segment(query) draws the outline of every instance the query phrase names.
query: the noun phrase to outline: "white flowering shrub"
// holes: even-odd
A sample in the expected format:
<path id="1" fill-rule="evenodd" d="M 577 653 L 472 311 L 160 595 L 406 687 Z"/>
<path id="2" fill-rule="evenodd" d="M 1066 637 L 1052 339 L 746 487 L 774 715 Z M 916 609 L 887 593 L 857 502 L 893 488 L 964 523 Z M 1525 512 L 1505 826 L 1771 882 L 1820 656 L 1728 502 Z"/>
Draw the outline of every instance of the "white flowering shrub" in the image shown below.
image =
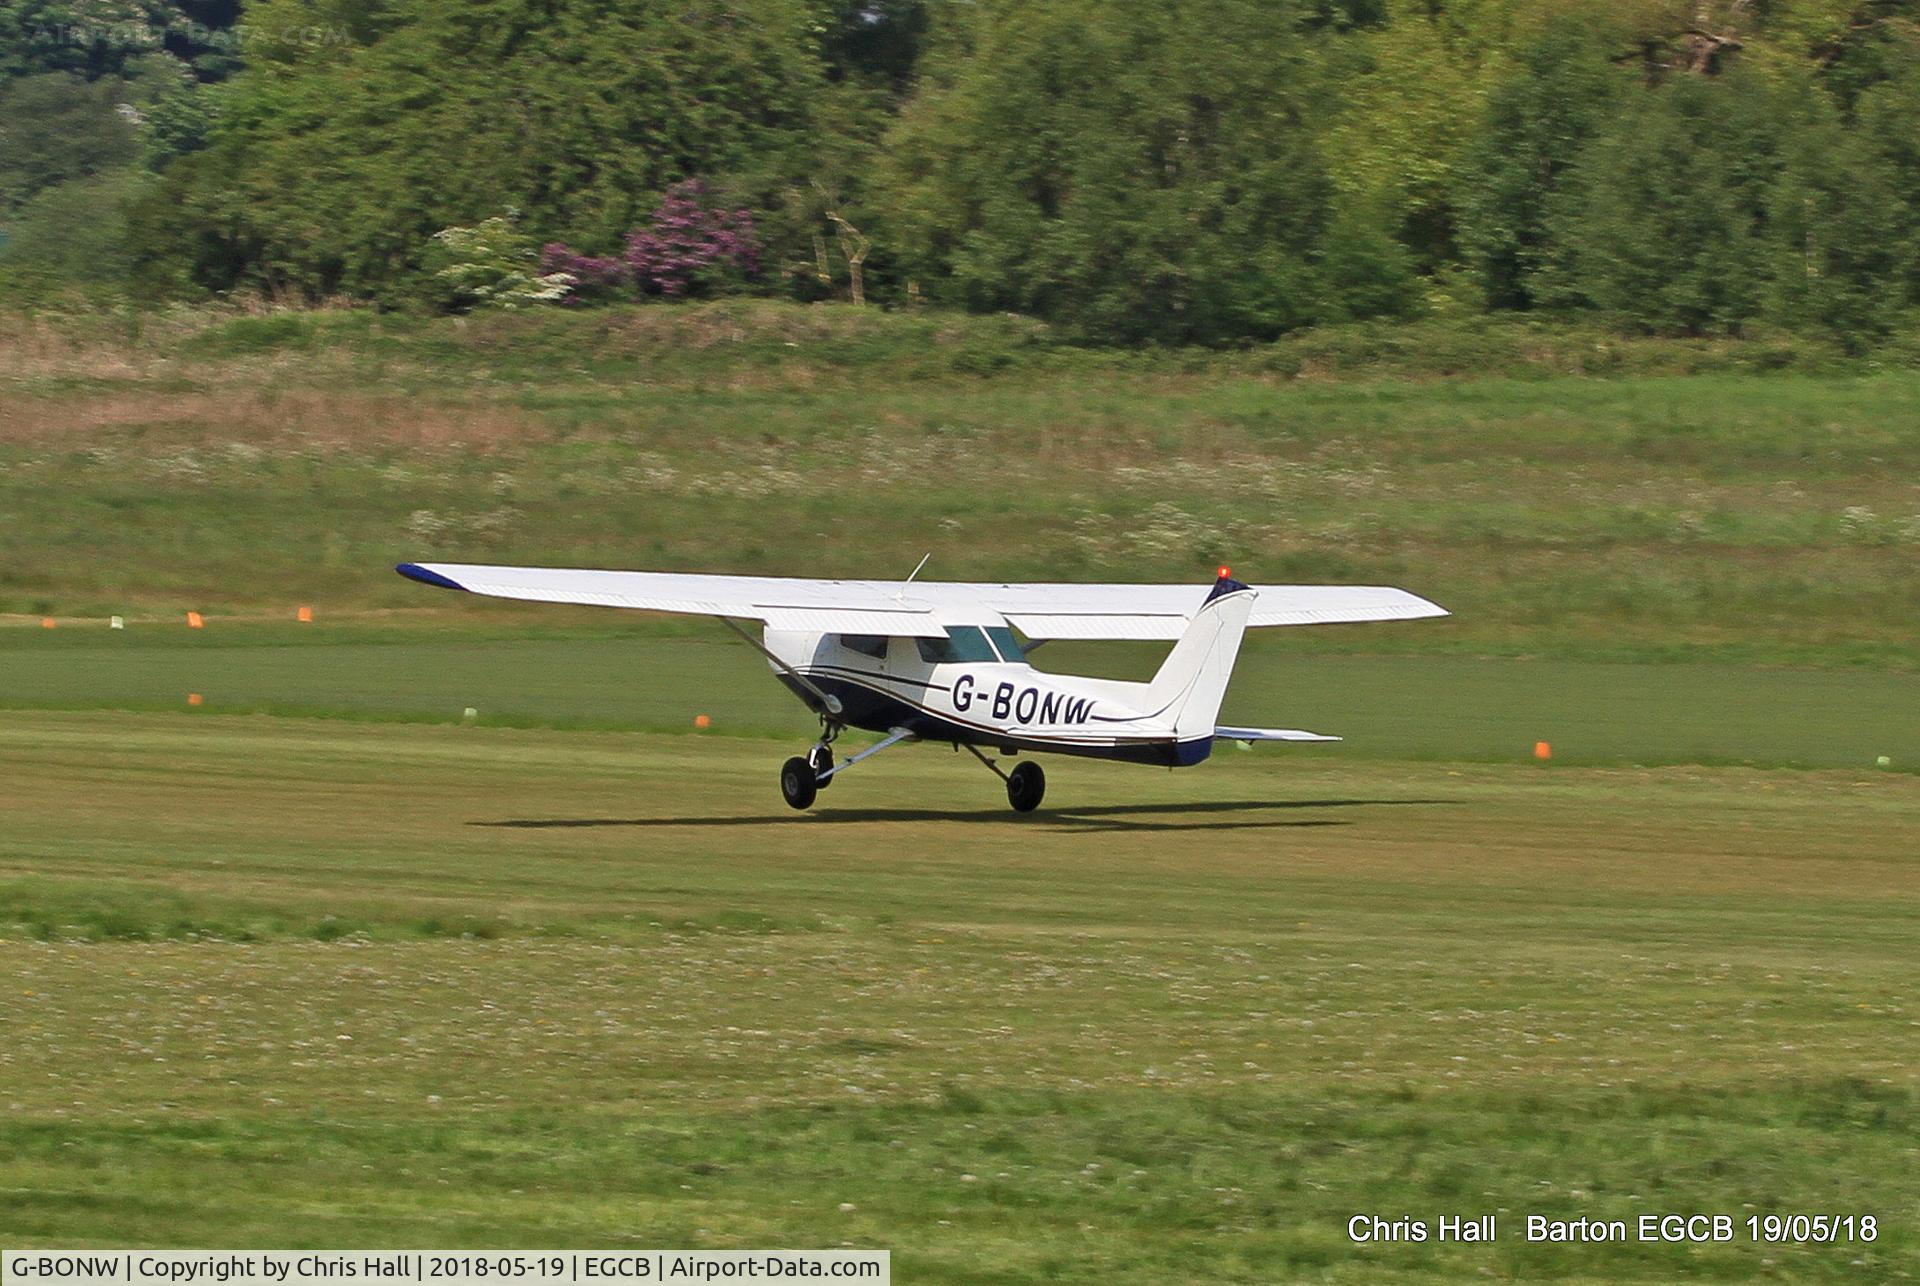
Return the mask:
<path id="1" fill-rule="evenodd" d="M 454 311 L 493 307 L 513 308 L 562 300 L 574 283 L 573 275 L 565 272 L 539 272 L 534 244 L 517 230 L 513 216 L 494 216 L 472 227 L 448 227 L 435 234 L 427 259 L 444 308 Z"/>

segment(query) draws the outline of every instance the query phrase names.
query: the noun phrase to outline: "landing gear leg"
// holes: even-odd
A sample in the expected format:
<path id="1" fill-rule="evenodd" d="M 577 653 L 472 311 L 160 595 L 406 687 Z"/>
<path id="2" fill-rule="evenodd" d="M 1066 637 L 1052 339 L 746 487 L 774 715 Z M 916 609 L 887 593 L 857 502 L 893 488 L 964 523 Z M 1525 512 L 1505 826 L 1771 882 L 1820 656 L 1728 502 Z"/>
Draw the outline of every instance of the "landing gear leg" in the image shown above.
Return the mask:
<path id="1" fill-rule="evenodd" d="M 989 758 L 973 745 L 965 743 L 964 747 L 1006 783 L 1009 802 L 1015 811 L 1025 813 L 1038 807 L 1045 794 L 1045 773 L 1038 763 L 1027 761 L 1018 764 L 1010 774 L 1001 770 L 995 760 Z"/>
<path id="2" fill-rule="evenodd" d="M 815 772 L 817 789 L 826 789 L 833 781 L 834 756 L 830 745 L 842 730 L 843 726 L 829 719 L 824 719 L 821 740 L 807 753 L 806 760 Z"/>

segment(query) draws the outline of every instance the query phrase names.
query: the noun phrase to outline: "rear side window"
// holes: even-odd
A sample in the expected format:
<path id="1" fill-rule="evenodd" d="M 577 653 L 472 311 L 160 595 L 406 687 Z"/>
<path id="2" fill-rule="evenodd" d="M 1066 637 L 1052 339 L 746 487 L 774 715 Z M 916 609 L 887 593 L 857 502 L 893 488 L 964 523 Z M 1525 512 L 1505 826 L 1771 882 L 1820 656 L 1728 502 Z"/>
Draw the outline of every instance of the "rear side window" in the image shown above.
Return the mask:
<path id="1" fill-rule="evenodd" d="M 982 630 L 973 626 L 952 626 L 947 629 L 947 638 L 916 638 L 915 643 L 923 660 L 935 664 L 959 662 L 992 662 L 998 659 Z"/>
<path id="2" fill-rule="evenodd" d="M 885 636 L 844 634 L 839 636 L 842 646 L 850 650 L 878 659 L 885 659 L 889 639 Z"/>
<path id="3" fill-rule="evenodd" d="M 989 626 L 985 631 L 996 647 L 1003 659 L 1010 662 L 1018 662 L 1024 660 L 1024 652 L 1010 628 L 1003 626 Z"/>

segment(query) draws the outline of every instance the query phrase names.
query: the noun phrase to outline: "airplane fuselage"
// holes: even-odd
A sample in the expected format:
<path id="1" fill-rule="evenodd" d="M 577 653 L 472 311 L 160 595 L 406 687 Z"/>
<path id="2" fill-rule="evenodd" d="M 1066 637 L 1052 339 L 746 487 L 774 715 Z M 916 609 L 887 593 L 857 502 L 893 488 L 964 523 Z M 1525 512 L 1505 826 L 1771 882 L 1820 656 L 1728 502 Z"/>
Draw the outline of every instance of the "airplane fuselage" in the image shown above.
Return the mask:
<path id="1" fill-rule="evenodd" d="M 775 658 L 842 705 L 834 718 L 848 726 L 879 732 L 906 728 L 922 739 L 996 748 L 1006 752 L 1040 751 L 1177 766 L 1197 764 L 1211 752 L 1212 736 L 1180 738 L 1169 720 L 1146 708 L 1147 685 L 1044 672 L 1001 653 L 1019 651 L 1003 631 L 992 644 L 981 631 L 963 628 L 952 631 L 967 659 L 946 659 L 956 648 L 952 642 L 910 638 L 765 631 L 763 644 Z M 779 663 L 773 671 L 802 701 L 819 711 L 820 698 Z"/>

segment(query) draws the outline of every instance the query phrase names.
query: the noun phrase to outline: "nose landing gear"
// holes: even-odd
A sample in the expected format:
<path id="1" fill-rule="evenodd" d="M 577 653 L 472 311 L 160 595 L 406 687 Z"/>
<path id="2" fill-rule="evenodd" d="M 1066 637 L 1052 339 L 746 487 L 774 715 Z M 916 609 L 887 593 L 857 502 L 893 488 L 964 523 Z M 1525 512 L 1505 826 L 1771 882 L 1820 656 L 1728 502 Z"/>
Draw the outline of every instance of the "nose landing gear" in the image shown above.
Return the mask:
<path id="1" fill-rule="evenodd" d="M 798 810 L 804 810 L 814 803 L 819 791 L 826 788 L 837 774 L 903 740 L 917 739 L 916 734 L 906 728 L 895 728 L 881 741 L 836 764 L 829 745 L 843 728 L 839 723 L 827 722 L 821 740 L 804 757 L 796 756 L 786 760 L 781 769 L 781 791 L 786 804 Z"/>
<path id="2" fill-rule="evenodd" d="M 805 810 L 813 804 L 817 795 L 819 782 L 814 768 L 805 757 L 796 756 L 789 759 L 783 764 L 780 777 L 781 792 L 786 803 L 795 810 Z"/>
<path id="3" fill-rule="evenodd" d="M 813 804 L 819 791 L 829 787 L 834 777 L 834 759 L 831 744 L 843 729 L 841 724 L 823 715 L 821 739 L 803 757 L 796 756 L 784 762 L 781 772 L 781 790 L 785 803 L 797 810 L 804 810 Z"/>
<path id="4" fill-rule="evenodd" d="M 830 746 L 824 741 L 812 748 L 805 757 L 806 761 L 815 773 L 819 790 L 827 788 L 833 781 L 834 756 Z"/>

